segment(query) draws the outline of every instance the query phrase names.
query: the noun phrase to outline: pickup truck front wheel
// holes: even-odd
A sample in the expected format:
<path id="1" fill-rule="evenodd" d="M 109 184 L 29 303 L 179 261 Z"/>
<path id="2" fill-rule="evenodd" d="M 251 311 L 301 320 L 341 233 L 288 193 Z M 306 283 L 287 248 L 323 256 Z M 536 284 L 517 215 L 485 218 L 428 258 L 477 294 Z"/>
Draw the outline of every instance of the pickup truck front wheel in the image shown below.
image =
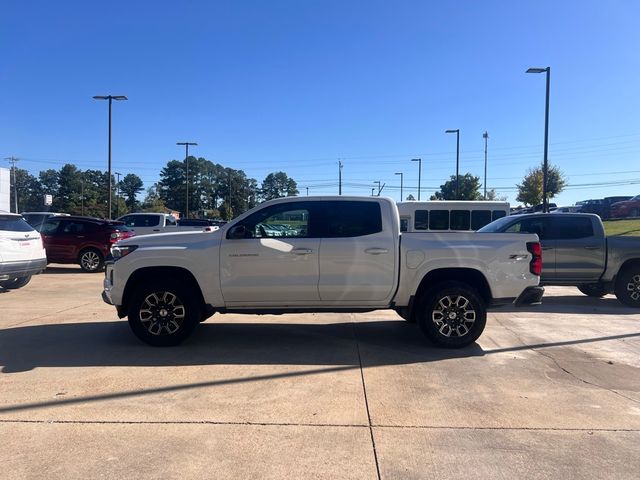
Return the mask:
<path id="1" fill-rule="evenodd" d="M 636 264 L 636 265 L 629 266 L 619 273 L 616 281 L 615 294 L 618 300 L 627 305 L 633 307 L 640 308 L 640 265 Z"/>
<path id="2" fill-rule="evenodd" d="M 418 322 L 423 334 L 437 346 L 449 348 L 459 348 L 469 345 L 479 337 L 485 328 L 486 320 L 486 309 L 484 303 L 475 289 L 465 283 L 452 281 L 444 283 L 437 288 L 426 293 L 417 313 Z"/>
<path id="3" fill-rule="evenodd" d="M 177 345 L 187 338 L 198 324 L 202 315 L 201 309 L 196 298 L 188 289 L 173 283 L 156 283 L 142 286 L 133 294 L 129 307 L 128 316 L 129 324 L 134 334 L 141 340 L 153 346 L 172 346 Z"/>

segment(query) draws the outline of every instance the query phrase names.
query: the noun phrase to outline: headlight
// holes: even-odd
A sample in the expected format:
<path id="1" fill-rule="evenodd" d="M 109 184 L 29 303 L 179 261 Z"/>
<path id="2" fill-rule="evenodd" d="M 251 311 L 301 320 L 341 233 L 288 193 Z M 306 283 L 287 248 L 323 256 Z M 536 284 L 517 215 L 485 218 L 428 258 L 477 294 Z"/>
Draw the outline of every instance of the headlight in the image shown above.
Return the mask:
<path id="1" fill-rule="evenodd" d="M 114 245 L 111 249 L 111 254 L 114 261 L 126 256 L 131 253 L 139 247 L 136 245 L 128 245 L 124 246 Z"/>

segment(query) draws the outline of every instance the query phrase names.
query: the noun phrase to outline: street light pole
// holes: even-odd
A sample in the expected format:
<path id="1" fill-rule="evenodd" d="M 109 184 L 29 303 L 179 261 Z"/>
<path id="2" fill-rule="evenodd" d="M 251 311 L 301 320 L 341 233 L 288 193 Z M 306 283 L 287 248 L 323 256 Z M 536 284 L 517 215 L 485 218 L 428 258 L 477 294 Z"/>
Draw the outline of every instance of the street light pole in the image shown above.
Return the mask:
<path id="1" fill-rule="evenodd" d="M 189 218 L 189 177 L 188 160 L 189 154 L 188 156 L 189 145 L 196 146 L 199 144 L 193 142 L 176 142 L 176 145 L 185 145 L 185 153 L 186 175 L 186 214 L 185 218 Z"/>
<path id="2" fill-rule="evenodd" d="M 484 156 L 484 200 L 487 200 L 487 148 L 488 140 L 489 136 L 487 131 L 483 132 L 483 137 L 485 141 Z"/>
<path id="3" fill-rule="evenodd" d="M 117 210 L 116 218 L 120 217 L 119 216 L 119 190 L 120 176 L 123 175 L 119 172 L 114 172 L 117 177 L 116 188 L 116 212 Z"/>
<path id="4" fill-rule="evenodd" d="M 418 201 L 420 200 L 421 192 L 421 158 L 416 158 L 418 159 L 412 159 L 411 161 L 415 162 L 417 161 L 419 165 L 418 187 Z"/>
<path id="5" fill-rule="evenodd" d="M 343 165 L 341 161 L 338 162 L 339 166 L 339 195 L 342 195 L 342 173 Z"/>
<path id="6" fill-rule="evenodd" d="M 548 212 L 548 198 L 547 200 L 548 192 L 548 135 L 549 113 L 550 82 L 550 67 L 542 68 L 533 67 L 528 69 L 525 73 L 546 73 L 546 88 L 545 111 L 545 122 L 544 145 L 543 170 L 543 212 Z"/>
<path id="7" fill-rule="evenodd" d="M 449 129 L 451 130 L 446 130 L 445 133 L 456 133 L 457 139 L 456 146 L 457 144 L 456 153 L 456 200 L 460 200 L 459 183 L 459 142 L 460 130 L 458 129 Z"/>
<path id="8" fill-rule="evenodd" d="M 15 209 L 15 213 L 19 213 L 18 208 L 18 199 L 16 175 L 16 162 L 20 160 L 19 159 L 13 156 L 4 159 L 8 161 L 8 162 L 12 164 L 13 175 L 14 193 Z"/>
<path id="9" fill-rule="evenodd" d="M 111 167 L 112 163 L 111 159 L 112 115 L 112 101 L 115 100 L 117 101 L 128 100 L 127 96 L 121 95 L 108 95 L 106 96 L 93 96 L 94 99 L 99 100 L 108 100 L 108 171 L 108 218 L 112 219 L 112 178 Z"/>
<path id="10" fill-rule="evenodd" d="M 400 201 L 403 201 L 403 172 L 396 172 L 395 175 L 400 175 L 401 184 L 400 187 Z"/>

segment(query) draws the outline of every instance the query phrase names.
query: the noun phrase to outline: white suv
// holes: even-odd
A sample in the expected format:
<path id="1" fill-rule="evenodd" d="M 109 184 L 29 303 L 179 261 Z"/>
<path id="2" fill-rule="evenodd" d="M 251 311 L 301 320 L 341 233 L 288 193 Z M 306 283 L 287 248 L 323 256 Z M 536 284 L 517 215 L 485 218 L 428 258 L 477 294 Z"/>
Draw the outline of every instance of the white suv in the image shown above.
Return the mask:
<path id="1" fill-rule="evenodd" d="M 29 282 L 32 275 L 42 272 L 46 267 L 47 261 L 46 254 L 40 234 L 29 225 L 21 215 L 0 211 L 0 288 L 13 289 L 21 288 Z"/>

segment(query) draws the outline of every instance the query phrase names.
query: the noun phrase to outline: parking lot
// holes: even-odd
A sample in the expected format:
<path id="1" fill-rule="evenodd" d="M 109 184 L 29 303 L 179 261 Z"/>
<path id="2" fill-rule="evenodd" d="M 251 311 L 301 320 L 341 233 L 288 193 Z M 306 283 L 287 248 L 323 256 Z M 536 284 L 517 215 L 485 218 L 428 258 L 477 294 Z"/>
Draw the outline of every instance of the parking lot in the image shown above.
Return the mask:
<path id="1" fill-rule="evenodd" d="M 102 275 L 81 273 L 77 266 L 55 266 L 20 290 L 0 292 L 0 478 L 384 478 L 637 478 L 640 462 L 640 311 L 625 307 L 612 296 L 592 300 L 570 287 L 549 287 L 542 306 L 523 309 L 502 308 L 490 312 L 486 330 L 476 345 L 457 351 L 437 349 L 427 344 L 417 328 L 388 310 L 362 314 L 318 314 L 271 316 L 214 315 L 183 345 L 173 348 L 153 348 L 139 342 L 111 307 L 100 301 Z"/>

